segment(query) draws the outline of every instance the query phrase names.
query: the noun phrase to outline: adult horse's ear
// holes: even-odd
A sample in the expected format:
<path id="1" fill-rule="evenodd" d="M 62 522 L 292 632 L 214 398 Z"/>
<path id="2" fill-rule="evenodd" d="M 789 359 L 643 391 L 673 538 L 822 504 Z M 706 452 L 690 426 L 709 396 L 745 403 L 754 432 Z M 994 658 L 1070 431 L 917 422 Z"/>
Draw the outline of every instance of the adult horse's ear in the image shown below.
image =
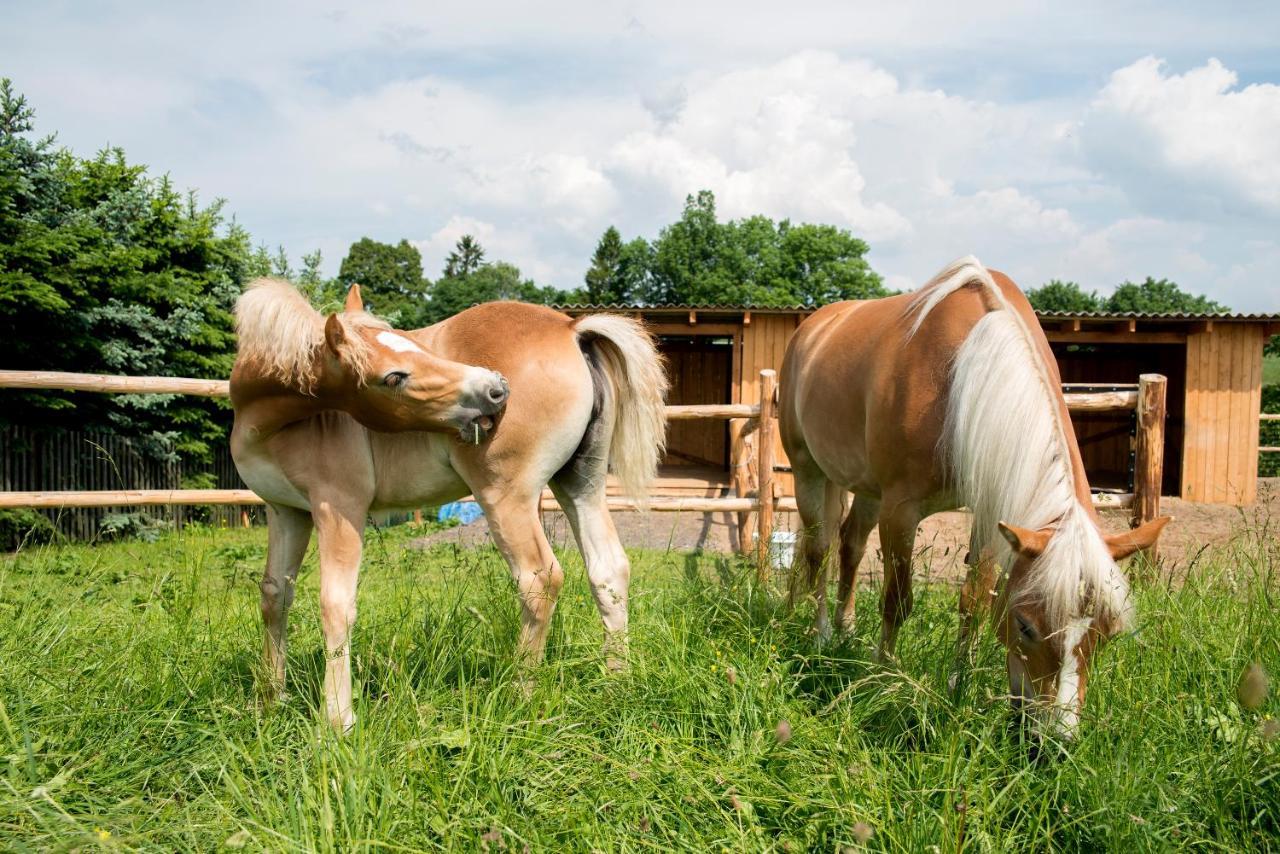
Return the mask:
<path id="1" fill-rule="evenodd" d="M 333 356 L 340 358 L 342 349 L 346 342 L 346 331 L 336 314 L 329 314 L 325 324 L 325 342 Z"/>
<path id="2" fill-rule="evenodd" d="M 344 308 L 344 312 L 360 312 L 364 311 L 364 306 L 359 285 L 353 283 L 349 289 L 345 299 Z"/>
<path id="3" fill-rule="evenodd" d="M 1041 555 L 1047 546 L 1051 533 L 1046 531 L 1036 531 L 1008 524 L 1002 521 L 997 524 L 1000 532 L 1014 552 L 1033 560 Z"/>
<path id="4" fill-rule="evenodd" d="M 1154 545 L 1162 530 L 1173 517 L 1169 516 L 1163 516 L 1148 522 L 1133 530 L 1104 537 L 1112 556 L 1113 560 L 1121 560 L 1131 555 L 1137 551 L 1147 549 Z"/>

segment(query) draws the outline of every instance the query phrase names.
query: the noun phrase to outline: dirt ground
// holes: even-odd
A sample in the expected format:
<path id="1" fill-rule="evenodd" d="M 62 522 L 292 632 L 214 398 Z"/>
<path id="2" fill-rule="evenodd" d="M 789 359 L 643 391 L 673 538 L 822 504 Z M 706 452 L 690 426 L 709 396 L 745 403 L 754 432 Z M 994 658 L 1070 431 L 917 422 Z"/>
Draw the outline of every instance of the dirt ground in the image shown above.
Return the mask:
<path id="1" fill-rule="evenodd" d="M 1160 552 L 1163 564 L 1173 571 L 1186 565 L 1204 546 L 1222 544 L 1246 530 L 1276 530 L 1280 525 L 1280 478 L 1260 478 L 1258 502 L 1248 507 L 1195 503 L 1167 497 L 1162 500 L 1162 512 L 1175 517 L 1161 537 Z M 727 554 L 737 548 L 736 514 L 666 513 L 617 512 L 612 514 L 624 546 L 684 552 L 697 550 Z M 963 578 L 963 559 L 968 537 L 968 516 L 962 512 L 939 513 L 921 522 L 917 539 L 917 573 L 934 579 L 954 581 Z M 413 546 L 422 547 L 437 543 L 455 543 L 467 546 L 490 544 L 487 522 L 482 518 L 474 523 L 449 529 L 412 541 Z M 564 516 L 557 512 L 544 513 L 544 526 L 553 545 L 573 547 L 573 539 Z M 882 572 L 878 533 L 873 533 L 869 542 L 868 556 L 859 573 L 862 581 L 878 578 Z M 1103 511 L 1104 528 L 1110 533 L 1128 529 L 1128 511 Z M 799 524 L 796 514 L 784 513 L 778 516 L 777 529 L 794 532 Z"/>

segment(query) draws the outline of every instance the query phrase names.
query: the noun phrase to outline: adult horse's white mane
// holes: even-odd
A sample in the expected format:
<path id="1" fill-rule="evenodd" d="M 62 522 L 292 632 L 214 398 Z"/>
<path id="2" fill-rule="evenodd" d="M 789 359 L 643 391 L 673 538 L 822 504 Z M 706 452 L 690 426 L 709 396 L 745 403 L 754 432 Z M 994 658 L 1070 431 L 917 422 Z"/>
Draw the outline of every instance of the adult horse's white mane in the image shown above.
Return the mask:
<path id="1" fill-rule="evenodd" d="M 916 333 L 925 317 L 949 295 L 968 285 L 984 289 L 996 306 L 974 326 L 955 355 L 950 374 L 951 384 L 940 450 L 946 457 L 958 496 L 974 513 L 973 545 L 977 550 L 994 545 L 1007 572 L 1013 555 L 1002 537 L 995 536 L 999 520 L 1033 530 L 1057 528 L 1044 552 L 1032 566 L 1022 596 L 1040 601 L 1051 626 L 1062 627 L 1077 616 L 1106 620 L 1116 630 L 1126 625 L 1132 612 L 1127 581 L 1113 559 L 1095 522 L 1077 498 L 1067 430 L 1072 429 L 1063 417 L 1057 387 L 1029 328 L 976 257 L 968 256 L 955 261 L 919 290 L 907 309 L 917 313 L 910 335 Z"/>
<path id="2" fill-rule="evenodd" d="M 249 283 L 237 301 L 235 311 L 239 358 L 258 364 L 268 376 L 305 393 L 310 393 L 314 384 L 317 353 L 324 344 L 324 316 L 317 312 L 291 283 L 280 279 L 260 278 Z M 348 335 L 341 356 L 362 384 L 371 353 L 367 343 L 359 335 Z M 390 329 L 388 324 L 363 312 L 345 314 L 343 321 L 351 326 Z"/>

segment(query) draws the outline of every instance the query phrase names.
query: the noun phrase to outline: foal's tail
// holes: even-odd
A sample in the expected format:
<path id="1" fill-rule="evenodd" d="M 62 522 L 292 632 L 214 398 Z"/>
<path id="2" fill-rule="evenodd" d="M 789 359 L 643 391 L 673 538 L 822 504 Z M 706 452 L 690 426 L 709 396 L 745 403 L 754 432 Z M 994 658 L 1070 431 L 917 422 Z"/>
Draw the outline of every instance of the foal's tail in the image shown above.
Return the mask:
<path id="1" fill-rule="evenodd" d="M 584 348 L 595 360 L 605 377 L 613 404 L 613 428 L 608 447 L 608 464 L 629 496 L 643 502 L 649 485 L 656 473 L 658 462 L 665 449 L 665 429 L 664 398 L 668 386 L 662 359 L 657 350 L 653 337 L 640 322 L 616 315 L 598 314 L 581 317 L 573 326 Z"/>

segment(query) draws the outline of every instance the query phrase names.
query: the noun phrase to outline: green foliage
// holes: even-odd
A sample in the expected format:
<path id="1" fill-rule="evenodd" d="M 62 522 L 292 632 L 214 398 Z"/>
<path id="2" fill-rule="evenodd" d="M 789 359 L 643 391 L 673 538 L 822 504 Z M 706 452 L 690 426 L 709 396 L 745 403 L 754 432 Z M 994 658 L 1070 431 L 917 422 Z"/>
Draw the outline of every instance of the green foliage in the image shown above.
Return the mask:
<path id="1" fill-rule="evenodd" d="M 424 306 L 427 296 L 427 284 L 424 280 L 420 251 L 405 239 L 394 245 L 378 242 L 366 237 L 353 244 L 341 264 L 337 280 L 339 290 L 343 292 L 352 284 L 359 284 L 367 308 L 401 328 L 414 328 L 424 325 Z"/>
<path id="2" fill-rule="evenodd" d="M 493 548 L 417 551 L 376 533 L 368 537 L 353 644 L 357 728 L 341 740 L 322 725 L 324 652 L 314 551 L 301 572 L 290 627 L 288 701 L 270 706 L 260 697 L 262 531 L 183 531 L 146 543 L 41 548 L 0 560 L 0 720 L 0 825 L 18 847 L 36 850 L 357 850 L 622 851 L 1061 850 L 1066 851 L 1271 850 L 1280 845 L 1280 741 L 1259 731 L 1280 709 L 1275 695 L 1253 712 L 1236 702 L 1238 676 L 1249 661 L 1280 674 L 1280 611 L 1273 604 L 1276 550 L 1254 528 L 1232 546 L 1210 548 L 1173 582 L 1136 583 L 1139 631 L 1115 639 L 1094 658 L 1080 740 L 1062 757 L 1031 763 L 1007 705 L 1004 654 L 985 632 L 968 690 L 953 700 L 946 689 L 955 630 L 956 591 L 946 584 L 921 584 L 892 668 L 870 663 L 880 620 L 876 589 L 861 590 L 854 635 L 815 648 L 810 605 L 792 614 L 754 588 L 754 569 L 728 557 L 634 551 L 631 668 L 626 674 L 606 674 L 592 592 L 576 550 L 559 553 L 567 575 L 550 634 L 547 663 L 531 673 L 529 697 L 518 688 L 514 652 L 520 617 L 505 564 Z M 781 720 L 789 722 L 790 739 L 775 736 Z"/>
<path id="3" fill-rule="evenodd" d="M 1038 288 L 1027 290 L 1026 295 L 1033 308 L 1041 312 L 1068 314 L 1100 311 L 1103 303 L 1095 291 L 1085 293 L 1077 282 L 1053 279 Z"/>
<path id="4" fill-rule="evenodd" d="M 459 239 L 454 250 L 447 256 L 446 265 L 443 271 L 443 278 L 450 279 L 464 278 L 480 269 L 484 263 L 485 251 L 472 235 L 466 234 Z"/>
<path id="5" fill-rule="evenodd" d="M 553 287 L 538 286 L 533 280 L 523 278 L 519 269 L 508 262 L 484 263 L 466 275 L 444 276 L 430 287 L 430 301 L 424 305 L 424 323 L 438 322 L 479 303 L 498 300 L 516 300 L 533 303 L 546 304 L 566 302 L 571 296 Z"/>
<path id="6" fill-rule="evenodd" d="M 220 202 L 201 207 L 193 193 L 179 193 L 166 178 L 149 178 L 144 167 L 129 164 L 120 149 L 108 149 L 86 160 L 53 146 L 52 138 L 32 140 L 33 113 L 7 81 L 0 81 L 0 338 L 6 342 L 6 368 L 222 378 L 228 376 L 235 353 L 231 311 L 244 281 L 261 267 L 242 228 L 224 221 Z M 144 451 L 158 458 L 208 459 L 212 442 L 223 442 L 229 413 L 224 402 L 183 396 L 145 395 L 73 395 L 51 392 L 5 393 L 4 420 L 42 427 L 74 426 L 112 430 L 138 438 Z"/>
<path id="7" fill-rule="evenodd" d="M 1105 301 L 1103 310 L 1113 313 L 1227 313 L 1230 309 L 1204 296 L 1190 294 L 1181 290 L 1177 284 L 1169 280 L 1147 277 L 1140 285 L 1125 281 Z"/>
<path id="8" fill-rule="evenodd" d="M 867 244 L 835 226 L 776 222 L 762 215 L 721 223 L 717 218 L 714 194 L 705 190 L 687 198 L 681 219 L 663 229 L 652 245 L 640 239 L 624 245 L 612 226 L 601 239 L 587 277 L 588 296 L 595 292 L 607 298 L 594 301 L 664 304 L 784 306 L 793 305 L 815 306 L 843 299 L 864 299 L 888 294 L 866 261 Z"/>
<path id="9" fill-rule="evenodd" d="M 50 543 L 60 539 L 60 534 L 48 518 L 35 510 L 24 508 L 0 509 L 0 551 L 8 552 L 21 548 Z"/>

